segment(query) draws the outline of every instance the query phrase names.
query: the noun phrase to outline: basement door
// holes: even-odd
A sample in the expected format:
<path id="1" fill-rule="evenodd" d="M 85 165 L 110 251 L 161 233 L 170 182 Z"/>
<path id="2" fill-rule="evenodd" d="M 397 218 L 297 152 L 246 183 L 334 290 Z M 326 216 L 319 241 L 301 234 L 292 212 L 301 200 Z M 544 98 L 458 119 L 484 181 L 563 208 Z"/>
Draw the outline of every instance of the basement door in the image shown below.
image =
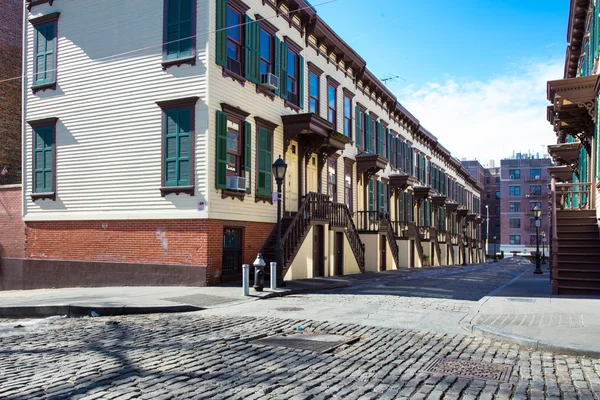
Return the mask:
<path id="1" fill-rule="evenodd" d="M 324 276 L 324 257 L 325 253 L 324 248 L 324 225 L 314 225 L 313 230 L 313 277 L 317 277 Z"/>
<path id="2" fill-rule="evenodd" d="M 335 232 L 335 275 L 343 275 L 344 255 L 344 232 Z"/>
<path id="3" fill-rule="evenodd" d="M 229 282 L 241 280 L 242 274 L 242 241 L 243 229 L 237 228 L 225 228 L 223 232 L 223 243 L 222 266 L 222 282 Z"/>

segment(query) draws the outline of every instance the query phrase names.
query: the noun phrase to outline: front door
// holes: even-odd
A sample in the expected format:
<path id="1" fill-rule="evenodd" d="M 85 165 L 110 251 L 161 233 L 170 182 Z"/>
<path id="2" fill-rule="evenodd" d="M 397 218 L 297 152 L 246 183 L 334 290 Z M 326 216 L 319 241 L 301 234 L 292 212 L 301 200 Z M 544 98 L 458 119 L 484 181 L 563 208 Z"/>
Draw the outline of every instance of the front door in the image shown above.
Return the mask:
<path id="1" fill-rule="evenodd" d="M 385 235 L 380 235 L 380 271 L 385 271 L 386 269 L 386 241 L 387 239 Z"/>
<path id="2" fill-rule="evenodd" d="M 336 232 L 335 235 L 335 275 L 343 275 L 344 255 L 343 251 L 344 243 L 344 232 Z"/>
<path id="3" fill-rule="evenodd" d="M 228 282 L 241 280 L 242 274 L 242 240 L 243 230 L 238 228 L 225 228 L 223 232 L 223 243 L 222 266 L 222 282 Z"/>
<path id="4" fill-rule="evenodd" d="M 293 213 L 297 212 L 299 203 L 298 198 L 299 189 L 298 187 L 299 183 L 298 168 L 298 145 L 296 141 L 292 141 L 286 154 L 287 174 L 285 184 L 285 211 L 288 212 Z"/>
<path id="5" fill-rule="evenodd" d="M 306 173 L 307 177 L 307 194 L 313 192 L 318 192 L 318 174 L 317 157 L 314 153 L 310 155 Z"/>
<path id="6" fill-rule="evenodd" d="M 313 277 L 324 276 L 324 226 L 320 225 L 315 225 L 313 229 L 314 232 L 313 237 Z"/>

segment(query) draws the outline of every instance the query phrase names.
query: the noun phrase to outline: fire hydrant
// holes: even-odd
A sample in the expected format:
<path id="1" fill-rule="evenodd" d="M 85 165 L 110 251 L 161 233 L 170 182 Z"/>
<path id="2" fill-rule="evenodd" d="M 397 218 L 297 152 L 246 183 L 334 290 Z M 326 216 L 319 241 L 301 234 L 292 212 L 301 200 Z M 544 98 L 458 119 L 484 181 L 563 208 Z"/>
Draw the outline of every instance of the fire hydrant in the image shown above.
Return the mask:
<path id="1" fill-rule="evenodd" d="M 264 268 L 266 265 L 261 253 L 258 253 L 257 257 L 253 264 L 255 270 L 254 281 L 254 285 L 253 287 L 255 291 L 262 292 L 264 288 Z"/>

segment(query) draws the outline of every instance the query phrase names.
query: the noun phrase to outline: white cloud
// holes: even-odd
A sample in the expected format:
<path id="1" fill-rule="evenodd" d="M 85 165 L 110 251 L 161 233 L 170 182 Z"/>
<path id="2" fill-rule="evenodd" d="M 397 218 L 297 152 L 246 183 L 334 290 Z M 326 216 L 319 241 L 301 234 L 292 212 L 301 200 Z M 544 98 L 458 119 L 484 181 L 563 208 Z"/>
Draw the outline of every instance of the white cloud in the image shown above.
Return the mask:
<path id="1" fill-rule="evenodd" d="M 546 146 L 555 140 L 553 129 L 546 119 L 546 107 L 550 104 L 546 99 L 546 81 L 562 78 L 564 63 L 561 59 L 550 62 L 542 63 L 525 63 L 514 69 L 514 73 L 499 76 L 486 81 L 469 81 L 465 79 L 449 78 L 443 83 L 429 82 L 419 89 L 413 86 L 402 89 L 399 93 L 398 99 L 455 157 L 480 160 L 481 164 L 487 164 L 490 159 L 498 160 L 506 156 L 512 155 L 513 149 L 517 152 L 545 152 Z"/>

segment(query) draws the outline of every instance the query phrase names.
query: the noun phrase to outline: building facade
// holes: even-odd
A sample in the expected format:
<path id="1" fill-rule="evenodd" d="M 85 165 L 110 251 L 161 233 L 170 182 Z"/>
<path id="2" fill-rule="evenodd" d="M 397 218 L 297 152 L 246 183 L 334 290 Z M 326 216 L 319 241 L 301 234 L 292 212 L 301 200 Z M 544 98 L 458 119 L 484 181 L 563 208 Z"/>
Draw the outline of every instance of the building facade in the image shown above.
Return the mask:
<path id="1" fill-rule="evenodd" d="M 212 284 L 241 278 L 241 263 L 251 263 L 260 251 L 273 262 L 277 199 L 271 165 L 280 155 L 288 164 L 281 199 L 284 216 L 282 223 L 283 272 L 286 280 L 411 266 L 453 264 L 482 260 L 482 246 L 478 232 L 481 186 L 366 67 L 366 62 L 339 37 L 306 1 L 236 0 L 93 1 L 57 0 L 52 2 L 32 0 L 27 14 L 25 70 L 28 76 L 25 95 L 23 215 L 27 225 L 27 256 L 33 259 L 58 260 L 56 266 L 72 278 L 81 269 L 89 277 L 99 270 L 111 270 L 110 279 L 135 284 L 140 273 L 156 284 Z"/>
<path id="2" fill-rule="evenodd" d="M 550 204 L 551 254 L 553 294 L 600 294 L 600 240 L 598 228 L 599 211 L 600 165 L 598 158 L 600 151 L 598 112 L 598 91 L 599 87 L 598 62 L 600 39 L 600 3 L 590 0 L 571 0 L 567 33 L 567 45 L 563 78 L 547 82 L 547 97 L 551 104 L 548 108 L 547 118 L 554 128 L 556 140 L 547 148 L 557 165 L 550 167 L 552 192 Z"/>

